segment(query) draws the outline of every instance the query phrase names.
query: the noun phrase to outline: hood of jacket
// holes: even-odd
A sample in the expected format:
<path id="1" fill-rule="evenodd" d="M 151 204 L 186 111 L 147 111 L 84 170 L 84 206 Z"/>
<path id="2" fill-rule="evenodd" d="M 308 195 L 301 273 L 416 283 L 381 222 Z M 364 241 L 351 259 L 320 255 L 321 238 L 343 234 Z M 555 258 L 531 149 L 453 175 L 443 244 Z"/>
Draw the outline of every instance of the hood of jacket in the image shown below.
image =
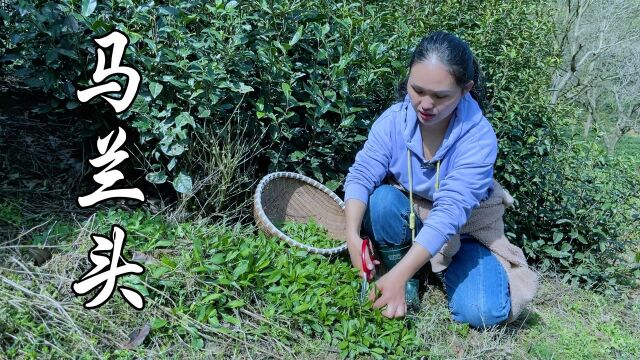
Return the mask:
<path id="1" fill-rule="evenodd" d="M 451 147 L 471 129 L 483 120 L 484 116 L 476 100 L 475 100 L 468 91 L 461 99 L 453 114 L 441 145 L 432 159 L 427 163 L 434 163 L 442 159 Z M 420 132 L 419 121 L 416 113 L 411 105 L 410 96 L 406 95 L 404 100 L 401 105 L 403 126 L 403 136 L 407 147 L 421 159 L 423 155 L 422 136 Z"/>

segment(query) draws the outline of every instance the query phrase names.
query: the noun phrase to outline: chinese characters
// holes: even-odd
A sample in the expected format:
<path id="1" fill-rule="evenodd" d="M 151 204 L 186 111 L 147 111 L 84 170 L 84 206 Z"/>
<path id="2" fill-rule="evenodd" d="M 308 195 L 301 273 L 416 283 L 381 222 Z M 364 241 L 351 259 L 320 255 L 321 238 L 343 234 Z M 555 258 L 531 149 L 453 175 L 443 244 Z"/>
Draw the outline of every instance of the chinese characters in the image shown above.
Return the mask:
<path id="1" fill-rule="evenodd" d="M 72 283 L 72 290 L 78 295 L 83 295 L 104 283 L 99 292 L 94 298 L 89 301 L 85 302 L 84 306 L 89 309 L 98 307 L 111 298 L 116 288 L 118 289 L 128 303 L 138 310 L 143 309 L 145 304 L 143 297 L 137 290 L 122 286 L 116 286 L 118 277 L 128 274 L 142 274 L 145 270 L 140 264 L 133 262 L 128 262 L 121 254 L 126 238 L 126 234 L 124 229 L 117 225 L 112 225 L 112 231 L 111 238 L 106 237 L 96 234 L 92 234 L 91 237 L 95 245 L 91 250 L 88 257 L 94 267 L 83 275 L 80 280 Z"/>
<path id="2" fill-rule="evenodd" d="M 109 148 L 108 145 L 113 134 L 113 130 L 105 139 L 98 138 L 97 144 L 98 150 L 101 156 L 89 160 L 90 164 L 98 168 L 108 166 L 100 172 L 93 176 L 94 180 L 102 186 L 89 195 L 79 197 L 78 202 L 81 207 L 87 207 L 108 199 L 119 198 L 129 198 L 144 201 L 144 194 L 138 188 L 124 189 L 116 189 L 106 190 L 119 180 L 124 179 L 123 174 L 118 170 L 112 169 L 130 156 L 123 150 L 118 150 L 124 143 L 126 139 L 126 134 L 123 129 L 119 127 L 117 137 Z"/>
<path id="3" fill-rule="evenodd" d="M 128 66 L 122 66 L 121 63 L 125 49 L 129 42 L 127 35 L 117 30 L 115 30 L 104 37 L 93 39 L 99 46 L 105 49 L 113 46 L 110 68 L 105 68 L 106 63 L 104 50 L 100 48 L 96 50 L 97 62 L 96 68 L 92 77 L 93 82 L 97 84 L 102 82 L 109 77 L 115 75 L 125 75 L 128 79 L 125 90 L 120 99 L 116 99 L 102 95 L 101 97 L 111 104 L 116 113 L 120 113 L 128 109 L 134 100 L 140 88 L 141 76 L 138 70 Z M 84 103 L 101 94 L 115 92 L 120 92 L 122 89 L 121 85 L 114 80 L 82 90 L 77 90 L 76 94 L 79 101 Z"/>
<path id="4" fill-rule="evenodd" d="M 93 267 L 78 280 L 72 283 L 72 289 L 76 295 L 83 295 L 100 286 L 98 295 L 83 304 L 89 310 L 100 306 L 110 299 L 117 288 L 128 303 L 138 310 L 142 310 L 145 305 L 144 297 L 137 291 L 127 287 L 117 285 L 118 277 L 128 274 L 142 274 L 145 270 L 140 264 L 127 261 L 122 254 L 126 238 L 126 230 L 118 225 L 112 225 L 111 238 L 92 233 L 91 237 L 95 245 L 89 252 L 88 258 Z M 138 70 L 121 64 L 125 49 L 129 42 L 125 34 L 116 30 L 103 37 L 93 40 L 102 48 L 96 50 L 97 62 L 92 79 L 96 85 L 76 92 L 78 100 L 84 103 L 99 95 L 109 103 L 117 114 L 127 110 L 133 102 L 140 88 L 141 76 Z M 92 166 L 104 169 L 92 177 L 101 186 L 91 194 L 78 197 L 79 207 L 88 207 L 109 199 L 120 198 L 127 198 L 144 201 L 144 195 L 138 188 L 110 189 L 117 181 L 124 179 L 124 174 L 114 168 L 129 157 L 128 152 L 119 149 L 126 142 L 126 132 L 118 126 L 118 132 L 113 141 L 114 130 L 104 138 L 98 138 L 97 145 L 100 156 L 89 160 Z M 119 99 L 100 94 L 122 92 L 122 86 L 116 81 L 102 82 L 114 75 L 123 75 L 127 77 L 126 86 Z M 112 47 L 110 67 L 106 68 L 105 49 Z"/>

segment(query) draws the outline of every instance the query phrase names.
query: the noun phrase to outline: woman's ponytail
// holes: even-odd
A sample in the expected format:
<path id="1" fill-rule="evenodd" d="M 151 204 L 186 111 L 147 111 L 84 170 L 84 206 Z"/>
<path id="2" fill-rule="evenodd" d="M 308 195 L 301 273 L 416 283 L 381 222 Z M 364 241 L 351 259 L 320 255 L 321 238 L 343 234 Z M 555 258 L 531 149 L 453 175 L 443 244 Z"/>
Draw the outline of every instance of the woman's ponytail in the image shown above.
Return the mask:
<path id="1" fill-rule="evenodd" d="M 486 95 L 486 85 L 484 77 L 481 70 L 480 65 L 476 57 L 473 55 L 473 74 L 472 79 L 474 83 L 473 87 L 470 91 L 472 97 L 475 99 L 483 113 L 486 113 L 487 111 L 491 111 L 491 105 L 487 102 Z"/>

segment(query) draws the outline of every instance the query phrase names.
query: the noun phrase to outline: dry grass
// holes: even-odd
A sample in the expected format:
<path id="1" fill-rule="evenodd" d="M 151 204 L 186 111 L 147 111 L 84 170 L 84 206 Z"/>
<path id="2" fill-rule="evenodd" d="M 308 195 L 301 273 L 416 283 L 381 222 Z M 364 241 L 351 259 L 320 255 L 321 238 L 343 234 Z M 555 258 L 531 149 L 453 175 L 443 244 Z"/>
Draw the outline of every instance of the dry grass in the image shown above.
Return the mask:
<path id="1" fill-rule="evenodd" d="M 430 358 L 437 359 L 586 359 L 617 358 L 630 359 L 640 357 L 640 344 L 637 340 L 640 336 L 640 306 L 637 293 L 631 292 L 618 299 L 609 298 L 575 287 L 563 284 L 557 274 L 542 274 L 540 290 L 533 302 L 516 321 L 508 325 L 486 330 L 475 330 L 463 324 L 452 322 L 446 304 L 446 296 L 440 288 L 431 287 L 423 297 L 423 310 L 417 316 L 417 330 L 430 352 Z"/>
<path id="2" fill-rule="evenodd" d="M 247 131 L 247 127 L 242 124 L 237 112 L 242 104 L 242 100 L 224 125 L 220 127 L 216 124 L 204 123 L 202 133 L 194 132 L 194 141 L 189 151 L 186 160 L 186 168 L 191 169 L 196 176 L 193 183 L 193 191 L 181 198 L 176 208 L 172 210 L 171 219 L 177 222 L 195 218 L 247 223 L 247 218 L 251 215 L 252 191 L 256 186 L 258 181 L 252 178 L 257 166 L 255 159 L 265 150 L 260 145 L 260 138 L 256 136 L 250 136 Z"/>

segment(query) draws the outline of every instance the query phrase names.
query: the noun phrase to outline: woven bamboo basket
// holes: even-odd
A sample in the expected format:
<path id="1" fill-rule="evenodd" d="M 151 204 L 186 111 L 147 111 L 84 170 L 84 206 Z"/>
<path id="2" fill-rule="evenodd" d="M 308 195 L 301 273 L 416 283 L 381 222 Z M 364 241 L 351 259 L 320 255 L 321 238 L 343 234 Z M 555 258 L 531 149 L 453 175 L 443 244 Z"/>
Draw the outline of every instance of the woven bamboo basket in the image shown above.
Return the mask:
<path id="1" fill-rule="evenodd" d="M 347 248 L 346 243 L 346 223 L 344 211 L 344 202 L 328 188 L 316 181 L 300 174 L 289 172 L 277 172 L 266 175 L 259 183 L 254 195 L 254 214 L 258 227 L 268 235 L 275 236 L 293 246 L 300 247 L 310 252 L 326 255 L 332 255 L 343 251 Z M 290 237 L 273 224 L 285 221 L 293 221 L 303 223 L 307 222 L 309 218 L 314 218 L 318 224 L 327 230 L 329 236 L 336 241 L 336 246 L 331 248 L 318 248 L 300 242 Z"/>

